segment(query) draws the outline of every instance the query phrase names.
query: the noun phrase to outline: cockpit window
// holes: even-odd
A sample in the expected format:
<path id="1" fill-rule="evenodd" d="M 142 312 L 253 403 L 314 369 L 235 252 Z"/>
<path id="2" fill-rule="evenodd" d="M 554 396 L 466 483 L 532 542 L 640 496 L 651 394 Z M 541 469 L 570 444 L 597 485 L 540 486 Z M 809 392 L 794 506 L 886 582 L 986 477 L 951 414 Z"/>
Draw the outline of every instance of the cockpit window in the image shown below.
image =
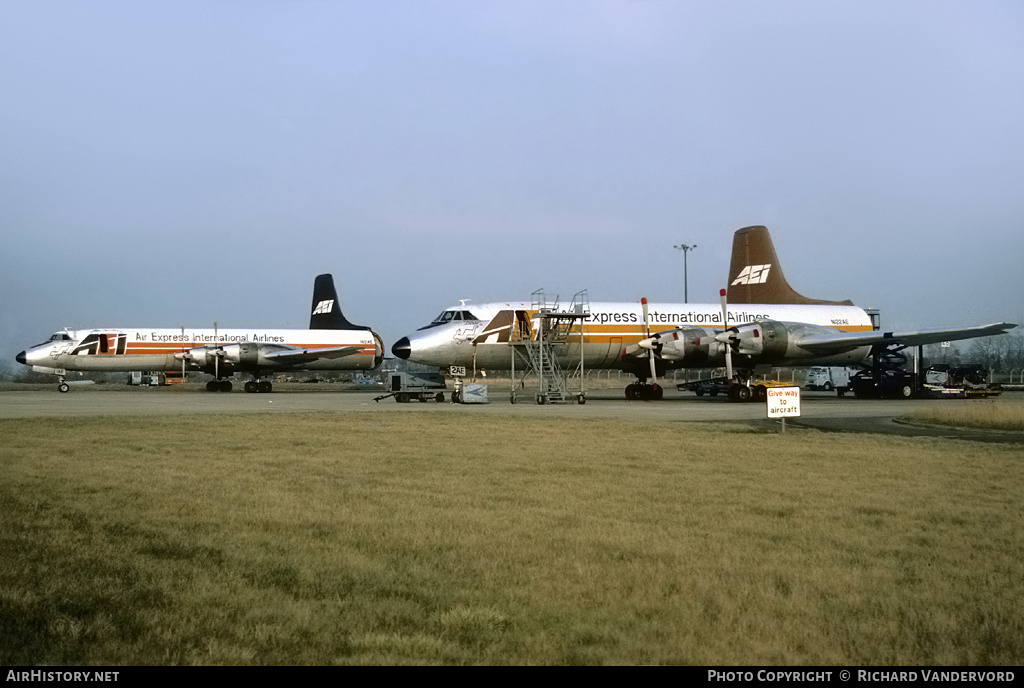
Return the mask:
<path id="1" fill-rule="evenodd" d="M 66 332 L 56 332 L 47 340 L 36 346 L 41 346 L 52 343 L 58 341 L 72 341 L 72 337 Z"/>
<path id="2" fill-rule="evenodd" d="M 464 310 L 457 310 L 451 309 L 444 311 L 433 320 L 431 324 L 444 324 L 454 320 L 458 321 L 467 320 L 478 320 L 470 311 Z"/>
<path id="3" fill-rule="evenodd" d="M 447 324 L 453 321 L 478 320 L 469 310 L 449 309 L 443 311 L 427 326 L 419 329 L 426 329 L 437 326 Z"/>

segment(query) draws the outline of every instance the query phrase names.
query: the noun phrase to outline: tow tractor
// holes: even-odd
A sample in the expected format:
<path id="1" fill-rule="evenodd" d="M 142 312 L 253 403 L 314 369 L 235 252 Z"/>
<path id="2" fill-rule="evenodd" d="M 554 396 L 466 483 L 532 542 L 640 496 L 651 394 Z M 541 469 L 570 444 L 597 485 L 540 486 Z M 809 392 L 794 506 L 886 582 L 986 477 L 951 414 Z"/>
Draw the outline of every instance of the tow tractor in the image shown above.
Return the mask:
<path id="1" fill-rule="evenodd" d="M 430 401 L 443 402 L 445 398 L 443 391 L 447 389 L 444 375 L 440 373 L 422 372 L 392 372 L 389 379 L 389 392 L 374 398 L 375 402 L 394 396 L 397 403 L 407 403 L 413 400 L 424 402 Z"/>
<path id="2" fill-rule="evenodd" d="M 716 377 L 691 382 L 677 383 L 676 388 L 680 391 L 694 391 L 699 398 L 707 394 L 713 398 L 720 394 L 727 395 L 730 401 L 757 401 L 764 402 L 767 398 L 767 389 L 778 387 L 792 387 L 793 383 L 786 383 L 775 380 L 749 380 L 745 382 L 731 381 L 725 377 Z"/>

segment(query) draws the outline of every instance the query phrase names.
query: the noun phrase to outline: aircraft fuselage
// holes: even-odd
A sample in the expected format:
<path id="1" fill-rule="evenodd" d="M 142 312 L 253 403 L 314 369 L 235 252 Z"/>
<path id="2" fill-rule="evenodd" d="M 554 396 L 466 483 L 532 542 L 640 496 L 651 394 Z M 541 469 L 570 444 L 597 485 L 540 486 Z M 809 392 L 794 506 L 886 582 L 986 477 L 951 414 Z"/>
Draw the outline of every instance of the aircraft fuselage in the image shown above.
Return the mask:
<path id="1" fill-rule="evenodd" d="M 291 369 L 308 370 L 334 370 L 373 369 L 379 362 L 382 354 L 380 342 L 370 330 L 221 329 L 114 328 L 98 328 L 86 330 L 67 330 L 56 333 L 47 341 L 18 354 L 18 362 L 39 368 L 84 371 L 169 371 L 181 369 L 183 357 L 188 370 L 205 370 L 214 365 L 213 358 L 218 357 L 216 365 L 221 373 L 267 371 Z M 292 359 L 273 360 L 273 353 L 307 349 L 312 351 L 353 346 L 352 352 L 337 358 L 312 358 L 307 361 Z"/>
<path id="2" fill-rule="evenodd" d="M 676 356 L 659 359 L 659 368 L 716 367 L 724 365 L 724 354 L 713 342 L 700 344 L 697 339 L 711 339 L 724 330 L 721 306 L 714 304 L 649 304 L 649 334 L 640 304 L 624 302 L 590 303 L 589 315 L 572 326 L 564 345 L 557 347 L 561 365 L 575 365 L 582 358 L 587 369 L 632 369 L 638 362 L 628 352 L 641 341 L 660 332 L 682 330 L 695 341 Z M 517 336 L 502 313 L 520 313 L 520 319 L 529 320 L 530 332 L 536 332 L 540 318 L 534 304 L 523 302 L 504 302 L 455 307 L 447 310 L 432 323 L 400 340 L 393 347 L 394 354 L 414 362 L 442 367 L 456 365 L 498 370 L 510 369 L 512 358 L 510 339 Z M 858 347 L 824 356 L 803 350 L 793 343 L 801 333 L 819 330 L 835 332 L 870 332 L 873 328 L 870 316 L 860 307 L 840 305 L 775 305 L 741 304 L 729 309 L 729 327 L 764 323 L 765 339 L 772 341 L 751 363 L 781 365 L 845 365 L 861 362 L 868 354 L 871 347 Z"/>

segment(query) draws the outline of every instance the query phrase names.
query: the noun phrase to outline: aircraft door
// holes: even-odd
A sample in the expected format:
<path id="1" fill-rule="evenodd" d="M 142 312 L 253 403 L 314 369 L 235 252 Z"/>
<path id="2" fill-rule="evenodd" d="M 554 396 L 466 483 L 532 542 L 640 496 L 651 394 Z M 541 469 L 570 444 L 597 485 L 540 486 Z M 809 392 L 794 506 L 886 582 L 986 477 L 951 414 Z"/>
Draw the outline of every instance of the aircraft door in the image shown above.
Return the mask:
<path id="1" fill-rule="evenodd" d="M 515 320 L 512 335 L 513 341 L 523 341 L 532 339 L 532 321 L 528 312 L 524 310 L 515 310 Z"/>
<path id="2" fill-rule="evenodd" d="M 619 361 L 622 352 L 623 346 L 621 337 L 611 337 L 609 345 L 607 350 L 606 357 L 602 365 L 606 367 L 611 367 Z"/>

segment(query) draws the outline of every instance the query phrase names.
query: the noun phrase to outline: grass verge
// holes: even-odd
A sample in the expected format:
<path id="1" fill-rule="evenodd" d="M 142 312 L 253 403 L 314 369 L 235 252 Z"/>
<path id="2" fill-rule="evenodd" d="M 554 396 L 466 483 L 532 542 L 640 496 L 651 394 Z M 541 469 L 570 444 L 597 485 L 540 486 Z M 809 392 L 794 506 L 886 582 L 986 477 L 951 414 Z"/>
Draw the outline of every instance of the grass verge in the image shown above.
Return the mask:
<path id="1" fill-rule="evenodd" d="M 0 421 L 0 510 L 0 664 L 876 664 L 1019 665 L 1024 658 L 1024 536 L 1022 453 L 1018 447 L 799 432 L 767 436 L 724 425 L 478 417 L 469 425 L 461 413 L 399 414 L 384 410 L 364 413 L 119 420 L 110 418 Z"/>
<path id="2" fill-rule="evenodd" d="M 1024 405 L 1018 400 L 997 399 L 957 400 L 937 400 L 934 405 L 908 415 L 907 419 L 912 421 L 957 427 L 1013 431 L 1024 431 Z"/>

